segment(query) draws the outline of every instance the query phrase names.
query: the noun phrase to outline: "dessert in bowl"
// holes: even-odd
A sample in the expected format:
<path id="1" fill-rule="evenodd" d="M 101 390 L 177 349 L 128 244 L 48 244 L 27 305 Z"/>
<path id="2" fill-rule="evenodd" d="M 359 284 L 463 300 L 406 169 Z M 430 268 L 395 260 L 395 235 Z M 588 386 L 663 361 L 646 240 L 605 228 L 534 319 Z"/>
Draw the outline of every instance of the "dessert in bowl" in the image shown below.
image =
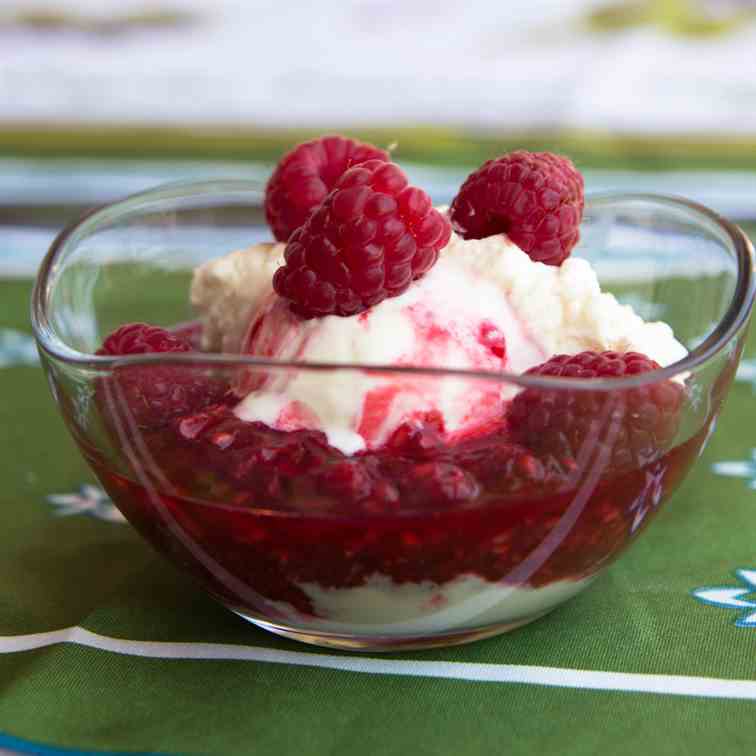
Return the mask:
<path id="1" fill-rule="evenodd" d="M 60 234 L 42 267 L 34 294 L 33 325 L 54 395 L 81 450 L 115 503 L 142 535 L 223 604 L 261 627 L 308 642 L 347 648 L 391 649 L 465 642 L 522 626 L 583 590 L 642 531 L 687 474 L 712 430 L 738 363 L 753 300 L 753 251 L 742 232 L 706 209 L 683 200 L 643 195 L 608 195 L 583 201 L 582 179 L 568 160 L 519 152 L 491 161 L 472 174 L 448 208 L 436 208 L 380 150 L 330 137 L 301 146 L 283 159 L 265 190 L 252 182 L 190 182 L 157 189 L 98 210 Z M 647 320 L 622 300 L 665 308 L 664 323 Z M 260 223 L 263 206 L 272 235 Z"/>

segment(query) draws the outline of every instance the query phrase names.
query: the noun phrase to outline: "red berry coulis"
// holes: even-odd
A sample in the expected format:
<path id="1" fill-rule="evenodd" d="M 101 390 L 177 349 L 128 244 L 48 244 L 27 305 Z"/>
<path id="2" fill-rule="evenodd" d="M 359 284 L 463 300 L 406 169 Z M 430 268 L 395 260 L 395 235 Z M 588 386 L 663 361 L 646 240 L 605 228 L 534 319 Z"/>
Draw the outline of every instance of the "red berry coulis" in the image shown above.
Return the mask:
<path id="1" fill-rule="evenodd" d="M 674 489 L 696 457 L 704 438 L 701 434 L 636 469 L 624 472 L 609 465 L 597 476 L 589 469 L 579 470 L 573 459 L 539 458 L 509 438 L 504 424 L 494 431 L 450 445 L 443 440 L 441 419 L 432 413 L 423 421 L 399 426 L 385 447 L 348 457 L 327 443 L 325 435 L 316 431 L 285 432 L 239 420 L 225 404 L 213 404 L 138 432 L 138 437 L 121 436 L 126 455 L 139 463 L 117 469 L 101 460 L 92 460 L 102 483 L 134 526 L 159 550 L 193 573 L 210 592 L 241 612 L 274 611 L 267 602 L 285 602 L 309 617 L 316 612 L 300 584 L 315 583 L 326 589 L 361 586 L 378 573 L 399 584 L 429 581 L 439 584 L 470 574 L 486 580 L 538 587 L 560 580 L 577 580 L 594 573 L 621 551 Z"/>

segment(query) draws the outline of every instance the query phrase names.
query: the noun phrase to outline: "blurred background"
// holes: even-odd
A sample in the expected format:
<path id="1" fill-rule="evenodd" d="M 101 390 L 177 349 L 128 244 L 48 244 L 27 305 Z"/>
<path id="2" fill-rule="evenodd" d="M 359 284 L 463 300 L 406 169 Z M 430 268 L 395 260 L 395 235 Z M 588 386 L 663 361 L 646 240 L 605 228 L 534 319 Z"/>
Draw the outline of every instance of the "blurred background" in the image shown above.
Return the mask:
<path id="1" fill-rule="evenodd" d="M 441 202 L 450 198 L 465 175 L 485 159 L 515 147 L 558 150 L 569 154 L 586 174 L 587 190 L 623 189 L 681 194 L 705 203 L 754 232 L 756 209 L 756 0 L 468 0 L 341 0 L 320 4 L 296 0 L 0 0 L 0 276 L 32 276 L 56 230 L 87 208 L 160 183 L 181 178 L 217 176 L 265 178 L 282 151 L 309 136 L 336 131 L 362 137 L 382 146 L 396 143 L 395 158 Z"/>

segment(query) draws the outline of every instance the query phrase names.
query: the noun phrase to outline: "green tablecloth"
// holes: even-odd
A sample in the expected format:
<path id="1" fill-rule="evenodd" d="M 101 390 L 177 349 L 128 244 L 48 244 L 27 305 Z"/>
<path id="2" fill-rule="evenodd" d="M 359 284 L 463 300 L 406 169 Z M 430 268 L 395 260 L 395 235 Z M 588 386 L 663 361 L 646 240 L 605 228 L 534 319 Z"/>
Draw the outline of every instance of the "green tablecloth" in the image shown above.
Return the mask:
<path id="1" fill-rule="evenodd" d="M 717 432 L 694 472 L 644 536 L 585 593 L 537 623 L 507 635 L 460 648 L 369 657 L 320 650 L 282 640 L 250 626 L 212 602 L 140 540 L 97 487 L 57 414 L 31 344 L 27 314 L 29 279 L 0 280 L 0 502 L 0 746 L 44 754 L 61 749 L 181 753 L 368 754 L 699 753 L 752 754 L 756 748 L 756 627 L 755 448 L 756 337 L 752 339 Z M 696 598 L 696 590 L 722 587 Z"/>

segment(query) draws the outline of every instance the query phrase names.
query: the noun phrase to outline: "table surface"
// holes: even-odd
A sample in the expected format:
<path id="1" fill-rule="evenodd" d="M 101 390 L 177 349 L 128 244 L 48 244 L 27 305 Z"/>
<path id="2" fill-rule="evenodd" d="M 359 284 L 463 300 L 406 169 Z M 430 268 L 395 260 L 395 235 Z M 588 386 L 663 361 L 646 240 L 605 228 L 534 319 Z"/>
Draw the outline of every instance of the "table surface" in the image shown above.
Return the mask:
<path id="1" fill-rule="evenodd" d="M 324 651 L 283 640 L 251 627 L 218 606 L 149 549 L 129 527 L 96 484 L 57 415 L 31 341 L 27 305 L 34 267 L 55 224 L 26 221 L 0 226 L 0 494 L 0 750 L 37 753 L 88 752 L 398 754 L 563 753 L 753 753 L 756 742 L 752 721 L 756 693 L 756 558 L 753 533 L 756 480 L 756 453 L 753 430 L 756 413 L 756 337 L 751 337 L 719 427 L 694 471 L 644 536 L 587 591 L 547 617 L 517 632 L 459 648 L 370 656 Z M 644 175 L 648 189 L 669 177 Z M 706 603 L 696 592 L 719 587 Z"/>

